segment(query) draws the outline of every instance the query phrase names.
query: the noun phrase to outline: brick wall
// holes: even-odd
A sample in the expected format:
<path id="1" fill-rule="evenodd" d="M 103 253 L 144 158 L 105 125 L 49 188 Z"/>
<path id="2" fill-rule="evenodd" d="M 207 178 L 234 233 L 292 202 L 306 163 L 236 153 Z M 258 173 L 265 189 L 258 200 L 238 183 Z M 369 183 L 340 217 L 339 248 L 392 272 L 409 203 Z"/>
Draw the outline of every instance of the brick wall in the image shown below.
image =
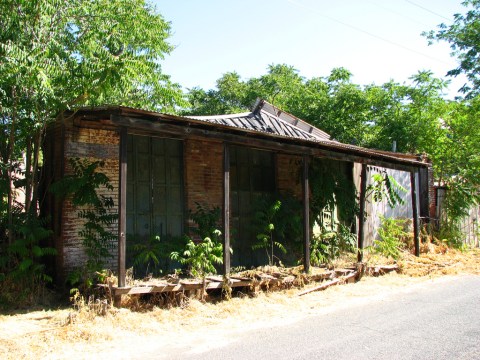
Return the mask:
<path id="1" fill-rule="evenodd" d="M 111 211 L 118 214 L 118 173 L 119 163 L 118 159 L 119 135 L 116 131 L 75 127 L 70 124 L 65 127 L 65 142 L 64 153 L 65 175 L 71 174 L 72 170 L 69 163 L 69 158 L 73 158 L 77 157 L 86 158 L 90 161 L 95 161 L 100 160 L 104 162 L 104 166 L 98 169 L 108 176 L 113 187 L 113 191 L 102 188 L 98 189 L 98 194 L 112 197 L 115 206 Z M 61 277 L 70 271 L 83 265 L 86 261 L 86 257 L 82 241 L 78 233 L 83 228 L 84 220 L 78 217 L 78 213 L 80 209 L 73 207 L 69 200 L 63 202 L 62 215 L 62 223 L 60 237 L 60 242 L 62 246 L 60 247 L 63 269 L 63 274 L 59 274 Z M 117 243 L 115 242 L 110 245 L 112 257 L 105 266 L 115 271 L 117 267 Z M 109 226 L 110 231 L 114 233 L 118 232 L 118 225 L 115 223 Z"/>
<path id="2" fill-rule="evenodd" d="M 184 144 L 184 175 L 186 210 L 195 210 L 197 202 L 209 208 L 216 207 L 223 208 L 223 143 L 214 140 L 185 139 Z M 68 123 L 65 127 L 64 166 L 66 175 L 70 174 L 72 170 L 67 162 L 69 158 L 79 157 L 86 158 L 92 161 L 102 160 L 106 165 L 100 170 L 109 177 L 114 190 L 99 189 L 100 194 L 113 197 L 115 205 L 118 205 L 118 158 L 119 136 L 118 132 L 111 130 L 92 129 L 75 127 Z M 84 221 L 77 216 L 79 209 L 75 209 L 69 201 L 64 201 L 62 209 L 62 222 L 60 234 L 60 256 L 63 272 L 60 276 L 64 276 L 69 271 L 84 264 L 86 257 L 82 243 L 78 233 L 82 228 Z M 300 179 L 302 164 L 302 157 L 284 154 L 278 154 L 276 158 L 277 176 L 277 187 L 279 191 L 293 194 L 297 199 L 302 199 L 302 185 Z M 117 243 L 112 243 L 112 257 L 108 265 L 114 272 L 117 267 Z M 112 232 L 117 232 L 117 222 L 109 227 Z M 116 207 L 113 212 L 119 212 Z"/>
<path id="3" fill-rule="evenodd" d="M 198 203 L 209 208 L 216 207 L 223 208 L 223 144 L 220 142 L 209 141 L 205 140 L 187 139 L 184 143 L 184 176 L 186 203 L 187 210 L 195 210 Z"/>
<path id="4" fill-rule="evenodd" d="M 283 154 L 277 154 L 276 158 L 277 176 L 277 186 L 278 190 L 282 193 L 290 193 L 296 198 L 300 200 L 303 198 L 302 184 L 300 180 L 301 172 L 303 167 L 302 162 L 302 157 L 293 155 Z"/>

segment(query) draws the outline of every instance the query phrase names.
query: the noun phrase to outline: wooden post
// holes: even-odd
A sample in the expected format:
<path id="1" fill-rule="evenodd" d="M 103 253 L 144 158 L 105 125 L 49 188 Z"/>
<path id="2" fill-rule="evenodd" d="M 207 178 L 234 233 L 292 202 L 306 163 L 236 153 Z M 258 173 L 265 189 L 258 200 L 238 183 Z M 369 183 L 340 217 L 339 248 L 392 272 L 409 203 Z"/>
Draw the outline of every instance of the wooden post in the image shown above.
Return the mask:
<path id="1" fill-rule="evenodd" d="M 420 255 L 419 229 L 417 202 L 416 178 L 417 171 L 411 171 L 410 176 L 411 174 L 411 186 L 412 206 L 412 210 L 414 238 L 415 250 L 415 255 L 418 256 Z"/>
<path id="2" fill-rule="evenodd" d="M 364 238 L 364 231 L 365 209 L 366 186 L 367 182 L 367 165 L 362 163 L 361 176 L 359 206 L 360 207 L 359 212 L 358 240 L 358 248 L 357 259 L 360 264 L 363 260 Z"/>
<path id="3" fill-rule="evenodd" d="M 304 268 L 304 272 L 308 273 L 310 269 L 310 231 L 309 214 L 310 210 L 309 201 L 309 176 L 308 172 L 309 162 L 308 156 L 304 155 L 303 158 L 303 214 L 303 223 L 304 229 L 303 233 L 304 247 L 303 252 Z"/>
<path id="4" fill-rule="evenodd" d="M 126 246 L 126 211 L 127 169 L 127 136 L 128 134 L 126 126 L 120 129 L 120 140 L 119 163 L 119 198 L 118 206 L 119 210 L 118 231 L 118 287 L 125 287 Z"/>
<path id="5" fill-rule="evenodd" d="M 230 256 L 230 194 L 230 155 L 229 148 L 228 144 L 224 143 L 224 194 L 223 229 L 224 233 L 223 256 L 223 272 L 227 277 L 230 272 L 231 261 Z"/>

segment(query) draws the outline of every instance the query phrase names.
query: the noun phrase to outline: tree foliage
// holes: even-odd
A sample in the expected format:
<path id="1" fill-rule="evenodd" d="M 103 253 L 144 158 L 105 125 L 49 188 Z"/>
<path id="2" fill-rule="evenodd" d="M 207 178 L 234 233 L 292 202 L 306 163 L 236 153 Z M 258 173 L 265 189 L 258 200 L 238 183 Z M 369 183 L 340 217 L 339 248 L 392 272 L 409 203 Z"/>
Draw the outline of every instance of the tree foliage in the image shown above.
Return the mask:
<path id="1" fill-rule="evenodd" d="M 5 0 L 0 2 L 0 76 L 0 215 L 0 257 L 8 252 L 10 247 L 25 236 L 20 230 L 23 223 L 20 219 L 31 219 L 37 217 L 41 199 L 39 191 L 42 175 L 42 146 L 47 125 L 65 110 L 87 105 L 114 104 L 131 106 L 160 111 L 174 112 L 177 106 L 185 105 L 180 86 L 172 83 L 167 75 L 162 74 L 160 60 L 174 48 L 166 41 L 170 34 L 170 25 L 144 0 L 93 0 L 89 1 L 77 0 L 68 1 L 52 0 Z M 24 201 L 18 198 L 19 191 L 24 193 Z"/>
<path id="2" fill-rule="evenodd" d="M 466 0 L 461 3 L 468 9 L 465 14 L 455 13 L 453 23 L 449 25 L 443 23 L 438 26 L 438 30 L 426 32 L 423 35 L 427 37 L 430 43 L 434 41 L 445 41 L 450 44 L 452 51 L 452 55 L 457 57 L 459 61 L 459 65 L 447 73 L 448 76 L 457 76 L 464 73 L 471 84 L 464 84 L 460 91 L 470 98 L 477 96 L 480 92 L 480 63 L 479 59 L 480 45 L 479 39 L 480 33 L 480 0 Z"/>
<path id="3" fill-rule="evenodd" d="M 334 138 L 342 142 L 383 150 L 390 150 L 395 142 L 397 151 L 418 154 L 424 153 L 433 161 L 435 181 L 450 188 L 450 197 L 447 202 L 451 220 L 465 215 L 467 209 L 478 199 L 480 138 L 478 119 L 479 101 L 476 97 L 465 100 L 452 101 L 445 99 L 444 95 L 448 82 L 433 76 L 432 71 L 424 70 L 411 76 L 408 83 L 389 82 L 379 85 L 373 84 L 361 86 L 352 82 L 352 74 L 345 68 L 334 68 L 328 76 L 307 79 L 290 65 L 269 65 L 266 75 L 244 80 L 236 73 L 227 73 L 217 81 L 217 88 L 206 91 L 197 88 L 190 91 L 191 107 L 185 111 L 195 114 L 231 113 L 249 110 L 257 97 L 263 98 L 285 111 L 305 120 L 330 134 Z M 322 199 L 320 193 L 319 204 L 334 200 Z M 317 177 L 324 182 L 328 177 Z M 324 191 L 324 195 L 333 193 L 333 191 Z M 322 190 L 329 184 L 321 184 Z"/>

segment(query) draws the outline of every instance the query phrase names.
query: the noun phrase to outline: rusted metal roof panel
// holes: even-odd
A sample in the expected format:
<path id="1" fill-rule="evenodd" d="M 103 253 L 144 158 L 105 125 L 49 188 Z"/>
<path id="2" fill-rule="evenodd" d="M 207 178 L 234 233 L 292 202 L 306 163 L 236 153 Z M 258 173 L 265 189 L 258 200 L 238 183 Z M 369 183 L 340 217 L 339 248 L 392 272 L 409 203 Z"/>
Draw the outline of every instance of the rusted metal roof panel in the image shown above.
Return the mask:
<path id="1" fill-rule="evenodd" d="M 329 135 L 286 113 L 279 113 L 276 108 L 266 102 L 262 102 L 261 106 L 256 106 L 252 112 L 228 115 L 208 116 L 188 116 L 189 119 L 199 120 L 216 124 L 220 124 L 248 130 L 262 132 L 280 136 L 313 141 L 317 140 L 330 141 Z"/>

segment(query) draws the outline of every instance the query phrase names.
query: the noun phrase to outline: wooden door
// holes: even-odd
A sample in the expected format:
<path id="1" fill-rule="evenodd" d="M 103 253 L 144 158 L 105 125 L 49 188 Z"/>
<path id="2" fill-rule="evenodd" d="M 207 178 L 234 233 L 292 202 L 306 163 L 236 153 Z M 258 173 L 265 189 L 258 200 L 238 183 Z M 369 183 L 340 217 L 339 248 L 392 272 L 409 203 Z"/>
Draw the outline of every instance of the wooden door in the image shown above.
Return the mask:
<path id="1" fill-rule="evenodd" d="M 258 250 L 253 251 L 252 247 L 256 242 L 256 231 L 254 222 L 255 208 L 256 202 L 259 197 L 266 196 L 272 196 L 275 192 L 275 182 L 274 157 L 272 152 L 259 150 L 237 146 L 232 146 L 230 156 L 231 182 L 232 230 L 232 245 L 233 253 L 231 261 L 233 266 L 244 266 L 248 267 L 266 264 L 268 261 L 264 251 Z"/>
<path id="2" fill-rule="evenodd" d="M 159 235 L 163 240 L 173 236 L 179 236 L 183 234 L 184 215 L 183 182 L 183 157 L 182 142 L 177 140 L 133 135 L 129 135 L 127 144 L 127 256 L 128 254 L 128 246 L 137 243 L 148 240 L 149 237 Z"/>

